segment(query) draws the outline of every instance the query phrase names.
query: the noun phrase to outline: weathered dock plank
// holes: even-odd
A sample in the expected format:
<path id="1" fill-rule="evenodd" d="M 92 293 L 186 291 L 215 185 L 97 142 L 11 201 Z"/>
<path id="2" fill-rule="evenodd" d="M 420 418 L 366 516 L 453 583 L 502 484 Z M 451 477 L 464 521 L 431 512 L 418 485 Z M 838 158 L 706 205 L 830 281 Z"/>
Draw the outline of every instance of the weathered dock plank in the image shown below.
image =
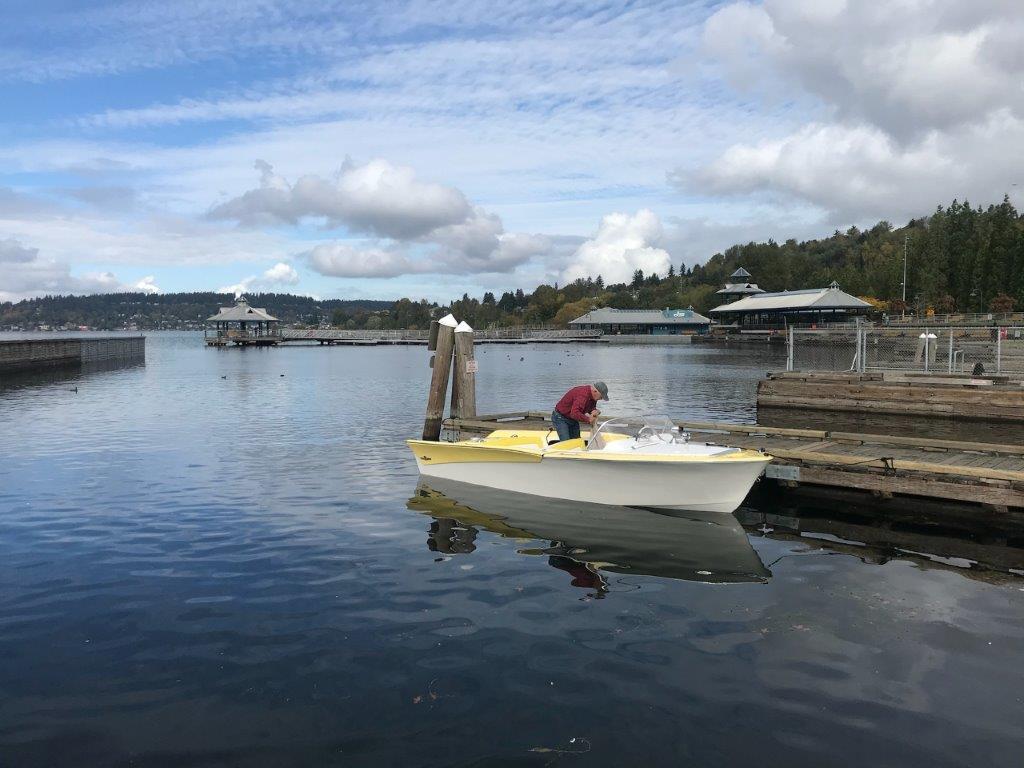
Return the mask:
<path id="1" fill-rule="evenodd" d="M 908 373 L 860 374 L 794 372 L 772 373 L 758 383 L 757 406 L 762 407 L 899 415 L 919 415 L 951 419 L 992 420 L 1024 424 L 1024 383 L 1021 379 L 998 375 L 975 378 L 957 375 L 916 376 Z"/>

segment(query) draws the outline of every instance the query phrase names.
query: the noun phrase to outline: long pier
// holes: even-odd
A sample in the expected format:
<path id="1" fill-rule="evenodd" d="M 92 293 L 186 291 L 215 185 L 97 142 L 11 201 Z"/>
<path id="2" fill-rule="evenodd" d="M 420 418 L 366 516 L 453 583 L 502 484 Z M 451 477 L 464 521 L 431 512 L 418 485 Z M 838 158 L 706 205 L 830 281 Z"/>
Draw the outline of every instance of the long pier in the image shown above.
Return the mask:
<path id="1" fill-rule="evenodd" d="M 205 344 L 212 347 L 243 346 L 275 346 L 287 343 L 294 343 L 324 346 L 429 346 L 429 330 L 355 330 L 333 329 L 282 329 L 276 332 L 251 333 L 238 330 L 207 332 Z M 500 328 L 475 332 L 475 344 L 518 344 L 609 343 L 609 339 L 598 330 Z"/>
<path id="2" fill-rule="evenodd" d="M 697 440 L 724 445 L 761 450 L 775 457 L 765 476 L 786 489 L 802 486 L 864 491 L 884 498 L 899 497 L 962 502 L 980 506 L 987 514 L 1019 516 L 1024 522 L 1024 446 L 806 429 L 777 428 L 758 425 L 679 420 L 677 424 Z M 487 434 L 496 429 L 551 429 L 549 415 L 534 410 L 445 420 L 443 427 L 462 437 Z M 626 419 L 608 418 L 613 421 L 630 421 Z"/>
<path id="3" fill-rule="evenodd" d="M 85 364 L 140 360 L 145 359 L 145 336 L 136 336 L 78 337 L 64 337 L 0 340 L 0 372 L 30 371 L 44 368 L 81 366 Z"/>
<path id="4" fill-rule="evenodd" d="M 398 330 L 390 331 L 319 329 L 282 329 L 280 342 L 317 342 L 322 345 L 344 345 L 363 346 L 386 345 L 416 345 L 427 346 L 429 341 L 429 331 Z M 474 331 L 474 344 L 591 343 L 607 342 L 600 331 L 586 330 L 538 329 L 500 329 Z"/>

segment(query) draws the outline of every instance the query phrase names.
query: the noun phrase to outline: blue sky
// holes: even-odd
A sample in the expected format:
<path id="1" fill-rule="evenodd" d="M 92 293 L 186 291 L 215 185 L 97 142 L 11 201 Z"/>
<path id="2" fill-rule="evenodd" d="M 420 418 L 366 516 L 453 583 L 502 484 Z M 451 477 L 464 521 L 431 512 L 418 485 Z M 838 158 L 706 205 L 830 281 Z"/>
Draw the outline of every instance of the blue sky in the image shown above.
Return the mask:
<path id="1" fill-rule="evenodd" d="M 0 276 L 0 301 L 41 294 L 119 290 L 285 290 L 327 297 L 426 297 L 439 300 L 601 273 L 607 280 L 702 261 L 736 241 L 814 236 L 884 218 L 899 223 L 957 197 L 987 204 L 1024 187 L 1024 11 L 1017 0 L 891 0 L 770 0 L 760 2 L 540 3 L 531 0 L 379 3 L 192 0 L 177 2 L 8 2 L 0 30 Z"/>

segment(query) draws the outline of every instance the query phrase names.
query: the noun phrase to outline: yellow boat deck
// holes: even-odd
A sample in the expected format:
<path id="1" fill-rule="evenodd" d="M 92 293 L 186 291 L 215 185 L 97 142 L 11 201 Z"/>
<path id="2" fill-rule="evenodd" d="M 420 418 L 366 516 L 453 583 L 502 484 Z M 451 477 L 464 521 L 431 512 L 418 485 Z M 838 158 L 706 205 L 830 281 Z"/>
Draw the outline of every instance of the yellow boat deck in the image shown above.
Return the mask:
<path id="1" fill-rule="evenodd" d="M 734 451 L 714 454 L 696 453 L 674 453 L 604 450 L 585 450 L 588 432 L 581 438 L 548 444 L 553 435 L 551 429 L 496 429 L 481 437 L 451 442 L 408 440 L 409 446 L 420 460 L 434 464 L 466 462 L 538 462 L 544 458 L 589 461 L 699 463 L 725 463 L 759 461 L 767 461 L 770 457 L 755 449 Z M 607 445 L 630 439 L 630 435 L 618 433 L 601 433 L 600 437 Z"/>

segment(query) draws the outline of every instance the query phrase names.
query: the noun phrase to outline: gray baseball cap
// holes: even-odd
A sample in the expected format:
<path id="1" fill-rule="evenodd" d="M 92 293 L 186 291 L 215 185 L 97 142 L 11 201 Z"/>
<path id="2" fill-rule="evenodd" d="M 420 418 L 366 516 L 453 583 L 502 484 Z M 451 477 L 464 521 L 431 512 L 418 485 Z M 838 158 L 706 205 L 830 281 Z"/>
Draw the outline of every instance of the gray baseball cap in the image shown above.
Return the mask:
<path id="1" fill-rule="evenodd" d="M 594 388 L 600 392 L 602 399 L 607 400 L 609 399 L 608 392 L 608 388 L 606 384 L 602 381 L 598 381 L 593 384 Z"/>

